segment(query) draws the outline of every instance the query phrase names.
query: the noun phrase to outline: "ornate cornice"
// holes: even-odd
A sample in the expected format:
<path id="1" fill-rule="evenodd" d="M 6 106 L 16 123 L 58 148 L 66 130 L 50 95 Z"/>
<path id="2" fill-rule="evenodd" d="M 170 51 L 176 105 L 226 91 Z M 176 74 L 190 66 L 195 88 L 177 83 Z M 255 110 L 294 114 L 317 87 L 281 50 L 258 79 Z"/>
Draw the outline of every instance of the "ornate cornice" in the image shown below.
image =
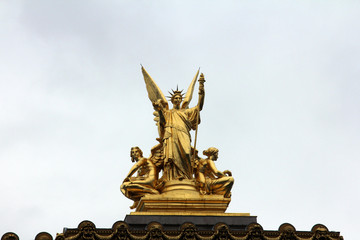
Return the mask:
<path id="1" fill-rule="evenodd" d="M 79 224 L 77 228 L 71 229 L 65 229 L 63 233 L 56 235 L 55 240 L 219 240 L 306 240 L 344 240 L 339 232 L 329 231 L 325 225 L 317 224 L 312 227 L 311 231 L 297 231 L 294 226 L 288 223 L 282 224 L 277 231 L 264 230 L 260 224 L 256 223 L 252 223 L 247 226 L 245 230 L 231 230 L 225 223 L 219 223 L 213 226 L 211 230 L 200 230 L 192 223 L 185 223 L 180 226 L 178 230 L 164 230 L 164 226 L 156 222 L 152 222 L 147 225 L 146 229 L 142 230 L 133 230 L 126 222 L 122 221 L 115 222 L 110 229 L 96 228 L 95 224 L 90 221 L 84 221 Z M 49 233 L 43 232 L 35 236 L 35 240 L 53 240 L 53 238 Z M 3 235 L 1 240 L 19 240 L 19 238 L 15 233 L 9 232 Z"/>

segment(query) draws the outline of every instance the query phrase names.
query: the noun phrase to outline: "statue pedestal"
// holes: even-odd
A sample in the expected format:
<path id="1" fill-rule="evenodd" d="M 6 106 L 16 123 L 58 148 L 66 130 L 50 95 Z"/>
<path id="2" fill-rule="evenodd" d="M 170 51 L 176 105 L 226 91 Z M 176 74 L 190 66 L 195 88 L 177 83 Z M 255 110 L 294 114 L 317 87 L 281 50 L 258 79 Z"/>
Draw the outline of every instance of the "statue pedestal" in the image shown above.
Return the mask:
<path id="1" fill-rule="evenodd" d="M 224 213 L 229 205 L 231 198 L 225 198 L 221 195 L 201 195 L 197 189 L 193 180 L 184 180 L 180 181 L 176 180 L 165 183 L 161 191 L 162 193 L 157 195 L 155 194 L 149 194 L 141 198 L 138 206 L 134 214 L 142 212 L 163 214 L 169 212 L 178 214 L 201 213 L 207 214 L 220 213 Z"/>
<path id="2" fill-rule="evenodd" d="M 224 213 L 228 206 L 230 202 L 231 198 L 224 198 L 223 196 L 215 195 L 196 196 L 192 195 L 184 194 L 163 194 L 159 195 L 147 195 L 141 199 L 135 213 L 141 212 L 154 213 L 165 213 L 169 212 L 178 213 L 195 213 Z"/>

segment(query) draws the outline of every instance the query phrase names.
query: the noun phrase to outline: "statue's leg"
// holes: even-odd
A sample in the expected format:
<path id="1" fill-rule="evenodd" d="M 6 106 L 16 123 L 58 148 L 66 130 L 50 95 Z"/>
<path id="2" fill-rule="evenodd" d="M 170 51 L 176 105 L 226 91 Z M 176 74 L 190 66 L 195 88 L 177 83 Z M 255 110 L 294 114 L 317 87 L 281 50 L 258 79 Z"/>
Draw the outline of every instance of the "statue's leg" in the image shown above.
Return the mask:
<path id="1" fill-rule="evenodd" d="M 211 184 L 212 193 L 218 195 L 224 195 L 224 197 L 229 198 L 231 195 L 231 191 L 234 181 L 233 177 L 229 177 L 223 177 L 213 180 Z"/>
<path id="2" fill-rule="evenodd" d="M 159 194 L 159 192 L 153 187 L 148 185 L 137 183 L 132 183 L 131 186 L 128 187 L 127 191 L 132 193 L 133 196 L 142 198 L 145 194 Z"/>

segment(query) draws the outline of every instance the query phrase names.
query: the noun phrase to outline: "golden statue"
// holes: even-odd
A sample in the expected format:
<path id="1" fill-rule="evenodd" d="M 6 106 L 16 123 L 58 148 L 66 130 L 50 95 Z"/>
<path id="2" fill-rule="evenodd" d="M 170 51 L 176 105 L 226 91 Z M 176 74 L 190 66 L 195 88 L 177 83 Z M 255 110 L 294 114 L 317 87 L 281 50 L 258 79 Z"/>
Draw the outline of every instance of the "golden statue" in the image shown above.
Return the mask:
<path id="1" fill-rule="evenodd" d="M 191 153 L 191 140 L 190 131 L 191 129 L 196 130 L 197 126 L 200 122 L 200 112 L 203 106 L 205 93 L 204 91 L 204 78 L 203 73 L 200 77 L 203 81 L 200 81 L 199 94 L 199 100 L 198 105 L 192 108 L 188 108 L 199 71 L 198 71 L 189 88 L 183 101 L 183 93 L 177 89 L 172 91 L 170 98 L 173 105 L 173 109 L 169 109 L 167 100 L 155 83 L 142 66 L 142 70 L 144 77 L 149 97 L 152 102 L 156 113 L 153 115 L 157 116 L 156 120 L 158 125 L 160 138 L 163 144 L 164 153 L 163 180 L 168 181 L 172 180 L 193 179 L 193 167 Z"/>
<path id="2" fill-rule="evenodd" d="M 218 148 L 212 147 L 202 152 L 209 158 L 205 159 L 197 158 L 196 165 L 196 171 L 195 173 L 196 179 L 200 188 L 200 192 L 203 194 L 211 194 L 222 195 L 226 198 L 231 198 L 231 189 L 233 185 L 234 181 L 232 174 L 228 169 L 223 172 L 219 171 L 216 167 L 214 161 L 218 160 Z"/>
<path id="3" fill-rule="evenodd" d="M 141 67 L 149 98 L 155 110 L 154 114 L 156 123 L 158 127 L 159 138 L 156 139 L 159 143 L 151 149 L 151 153 L 148 158 L 144 158 L 139 147 L 131 148 L 131 159 L 136 162 L 121 185 L 121 190 L 124 195 L 134 201 L 132 208 L 136 208 L 136 211 L 171 211 L 175 212 L 182 211 L 201 211 L 224 212 L 230 202 L 231 190 L 234 181 L 230 171 L 219 172 L 214 163 L 218 157 L 218 149 L 210 148 L 202 153 L 209 158 L 203 159 L 197 156 L 196 146 L 198 125 L 200 124 L 200 112 L 203 107 L 205 95 L 204 86 L 205 78 L 201 72 L 199 80 L 199 96 L 197 105 L 191 108 L 189 106 L 199 74 L 199 69 L 185 94 L 177 88 L 171 92 L 169 98 L 174 108 L 169 109 L 169 104 L 163 93 L 143 67 Z M 194 146 L 191 145 L 190 130 L 195 130 L 195 137 Z M 137 171 L 137 177 L 131 177 Z M 162 176 L 158 178 L 161 170 Z"/>
<path id="4" fill-rule="evenodd" d="M 152 161 L 143 157 L 143 153 L 139 147 L 132 147 L 130 152 L 132 162 L 136 162 L 134 166 L 132 167 L 120 188 L 122 193 L 128 198 L 133 200 L 134 204 L 129 208 L 133 209 L 136 208 L 140 199 L 146 194 L 160 194 L 155 188 L 157 183 L 158 177 L 158 172 L 156 169 L 156 167 Z M 131 177 L 137 170 L 138 172 L 137 177 Z"/>

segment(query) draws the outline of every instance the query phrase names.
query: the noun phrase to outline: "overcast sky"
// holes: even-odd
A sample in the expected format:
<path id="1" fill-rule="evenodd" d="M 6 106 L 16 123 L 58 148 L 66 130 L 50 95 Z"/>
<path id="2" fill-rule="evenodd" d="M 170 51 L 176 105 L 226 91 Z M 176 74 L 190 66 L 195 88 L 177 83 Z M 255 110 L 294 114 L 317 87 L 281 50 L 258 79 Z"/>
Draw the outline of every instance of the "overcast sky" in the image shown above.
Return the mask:
<path id="1" fill-rule="evenodd" d="M 360 1 L 354 1 L 167 1 L 29 1 L 5 0 L 0 2 L 0 234 L 10 231 L 17 233 L 21 239 L 33 239 L 38 232 L 45 231 L 53 235 L 62 232 L 63 227 L 76 228 L 82 220 L 91 220 L 97 227 L 110 228 L 114 222 L 124 219 L 132 202 L 121 194 L 119 187 L 132 165 L 129 155 L 131 146 L 139 146 L 147 157 L 156 142 L 157 132 L 140 67 L 141 62 L 166 95 L 171 88 L 187 89 L 198 68 L 205 74 L 206 99 L 199 128 L 197 148 L 201 151 L 212 146 L 220 149 L 217 168 L 231 170 L 235 179 L 230 206 L 227 211 L 233 213 L 246 212 L 258 217 L 258 222 L 267 230 L 277 230 L 282 223 L 291 223 L 298 230 L 309 231 L 317 223 L 325 224 L 332 231 L 340 231 L 345 239 L 355 239 L 358 234 L 360 207 L 360 123 Z M 197 91 L 190 106 L 197 104 Z"/>

